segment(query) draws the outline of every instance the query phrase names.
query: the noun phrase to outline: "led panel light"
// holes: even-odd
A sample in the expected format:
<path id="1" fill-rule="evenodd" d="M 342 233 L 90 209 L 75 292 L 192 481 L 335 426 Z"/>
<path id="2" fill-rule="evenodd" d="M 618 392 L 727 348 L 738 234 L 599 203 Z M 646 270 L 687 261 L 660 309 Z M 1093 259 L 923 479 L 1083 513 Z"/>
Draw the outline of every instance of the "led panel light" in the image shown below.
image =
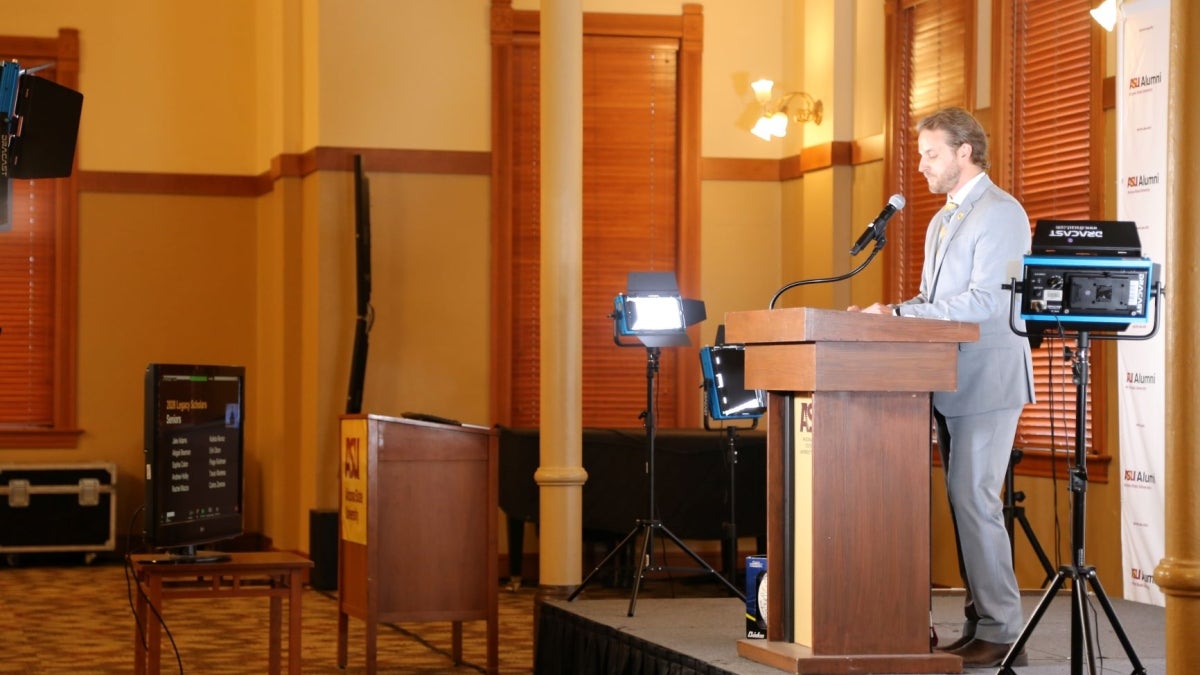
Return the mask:
<path id="1" fill-rule="evenodd" d="M 721 345 L 702 348 L 699 352 L 704 379 L 706 402 L 710 418 L 716 420 L 756 419 L 766 412 L 767 402 L 765 390 L 745 389 L 745 351 L 743 345 Z"/>
<path id="2" fill-rule="evenodd" d="M 630 335 L 671 333 L 683 331 L 685 327 L 680 296 L 631 296 L 626 297 L 624 301 L 624 309 L 626 320 L 626 326 Z"/>
<path id="3" fill-rule="evenodd" d="M 1148 324 L 1151 292 L 1160 274 L 1159 266 L 1146 258 L 1113 258 L 1086 256 L 1062 257 L 1025 256 L 1020 316 L 1023 320 L 1040 325 L 1051 324 L 1077 330 L 1123 330 L 1131 324 Z"/>

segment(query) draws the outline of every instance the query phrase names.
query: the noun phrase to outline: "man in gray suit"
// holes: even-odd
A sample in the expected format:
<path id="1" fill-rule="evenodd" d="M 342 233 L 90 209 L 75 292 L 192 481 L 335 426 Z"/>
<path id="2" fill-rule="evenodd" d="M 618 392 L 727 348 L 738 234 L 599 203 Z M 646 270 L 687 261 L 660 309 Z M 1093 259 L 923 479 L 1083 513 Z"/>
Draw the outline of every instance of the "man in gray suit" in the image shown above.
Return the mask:
<path id="1" fill-rule="evenodd" d="M 1007 265 L 1027 253 L 1031 242 L 1030 223 L 1022 205 L 988 179 L 987 137 L 976 119 L 961 108 L 946 108 L 921 120 L 918 125 L 919 168 L 933 193 L 948 195 L 947 206 L 933 217 L 926 234 L 925 255 L 918 295 L 897 305 L 875 304 L 860 311 L 976 323 L 981 331 L 978 342 L 959 344 L 957 391 L 932 394 L 938 442 L 957 543 L 960 572 L 966 589 L 965 620 L 961 639 L 940 649 L 962 656 L 965 667 L 997 666 L 1021 632 L 1023 618 L 1000 495 L 1022 408 L 1034 400 L 1032 364 L 1028 340 L 1011 331 L 1009 295 L 1001 286 L 1008 282 Z M 1023 665 L 1023 653 L 1015 665 Z"/>

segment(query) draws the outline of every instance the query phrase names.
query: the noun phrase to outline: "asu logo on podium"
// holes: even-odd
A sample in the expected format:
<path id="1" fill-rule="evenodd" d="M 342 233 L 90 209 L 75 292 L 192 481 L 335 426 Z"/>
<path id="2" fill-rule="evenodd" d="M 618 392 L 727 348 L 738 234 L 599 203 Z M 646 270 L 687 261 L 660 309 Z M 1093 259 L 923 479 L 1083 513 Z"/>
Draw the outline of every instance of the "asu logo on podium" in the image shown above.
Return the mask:
<path id="1" fill-rule="evenodd" d="M 342 538 L 347 541 L 367 545 L 367 466 L 363 460 L 366 444 L 366 419 L 347 419 L 342 422 L 341 445 L 340 515 Z"/>
<path id="2" fill-rule="evenodd" d="M 353 480 L 357 480 L 361 478 L 360 473 L 360 467 L 361 445 L 360 438 L 348 437 L 344 439 L 344 476 Z"/>
<path id="3" fill-rule="evenodd" d="M 795 441 L 795 452 L 802 455 L 812 455 L 813 438 L 815 423 L 813 401 L 812 397 L 795 397 L 795 427 L 794 431 Z"/>

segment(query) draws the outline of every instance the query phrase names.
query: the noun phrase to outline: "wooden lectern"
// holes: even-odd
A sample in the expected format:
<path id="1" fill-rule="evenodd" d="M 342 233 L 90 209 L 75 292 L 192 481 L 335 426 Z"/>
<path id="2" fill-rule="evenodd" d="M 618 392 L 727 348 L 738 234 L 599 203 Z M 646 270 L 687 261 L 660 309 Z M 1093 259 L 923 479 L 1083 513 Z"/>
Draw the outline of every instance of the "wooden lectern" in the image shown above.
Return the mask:
<path id="1" fill-rule="evenodd" d="M 739 655 L 792 673 L 937 673 L 962 671 L 960 657 L 930 650 L 930 508 L 931 391 L 955 390 L 958 345 L 979 339 L 976 324 L 804 308 L 729 313 L 726 317 L 726 340 L 744 344 L 746 388 L 769 390 L 767 481 L 767 640 L 739 640 Z"/>
<path id="2" fill-rule="evenodd" d="M 366 622 L 366 673 L 376 672 L 377 623 L 452 621 L 452 657 L 455 664 L 462 664 L 462 620 L 486 620 L 486 673 L 498 673 L 498 563 L 497 559 L 498 463 L 498 436 L 494 429 L 369 415 L 348 415 L 341 418 L 341 460 L 338 580 L 338 667 L 346 668 L 348 620 L 351 615 Z"/>

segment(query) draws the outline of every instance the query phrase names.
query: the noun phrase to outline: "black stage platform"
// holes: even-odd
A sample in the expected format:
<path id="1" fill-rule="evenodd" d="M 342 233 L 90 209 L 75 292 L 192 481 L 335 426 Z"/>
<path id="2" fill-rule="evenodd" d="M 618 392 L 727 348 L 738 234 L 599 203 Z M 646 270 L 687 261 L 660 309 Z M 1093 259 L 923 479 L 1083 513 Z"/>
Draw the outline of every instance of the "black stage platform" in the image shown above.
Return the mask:
<path id="1" fill-rule="evenodd" d="M 744 602 L 732 597 L 685 597 L 671 598 L 639 596 L 634 617 L 627 616 L 629 602 L 606 591 L 604 599 L 579 598 L 572 602 L 549 601 L 541 608 L 534 672 L 548 675 L 562 673 L 616 675 L 622 673 L 646 675 L 724 674 L 747 675 L 777 675 L 782 672 L 738 656 L 735 643 L 744 636 Z M 1028 641 L 1029 666 L 1015 669 L 1022 675 L 1056 675 L 1070 672 L 1070 591 L 1055 598 Z M 1117 615 L 1148 675 L 1164 675 L 1165 668 L 1164 608 L 1112 598 Z M 1099 626 L 1098 673 L 1130 673 L 1133 669 L 1098 603 L 1092 600 L 1093 627 Z M 939 640 L 949 644 L 959 636 L 962 601 L 961 591 L 939 591 L 934 594 L 932 609 Z M 1024 595 L 1024 607 L 1027 618 L 1043 595 L 1036 589 Z M 963 671 L 969 673 L 996 672 L 994 668 Z"/>

